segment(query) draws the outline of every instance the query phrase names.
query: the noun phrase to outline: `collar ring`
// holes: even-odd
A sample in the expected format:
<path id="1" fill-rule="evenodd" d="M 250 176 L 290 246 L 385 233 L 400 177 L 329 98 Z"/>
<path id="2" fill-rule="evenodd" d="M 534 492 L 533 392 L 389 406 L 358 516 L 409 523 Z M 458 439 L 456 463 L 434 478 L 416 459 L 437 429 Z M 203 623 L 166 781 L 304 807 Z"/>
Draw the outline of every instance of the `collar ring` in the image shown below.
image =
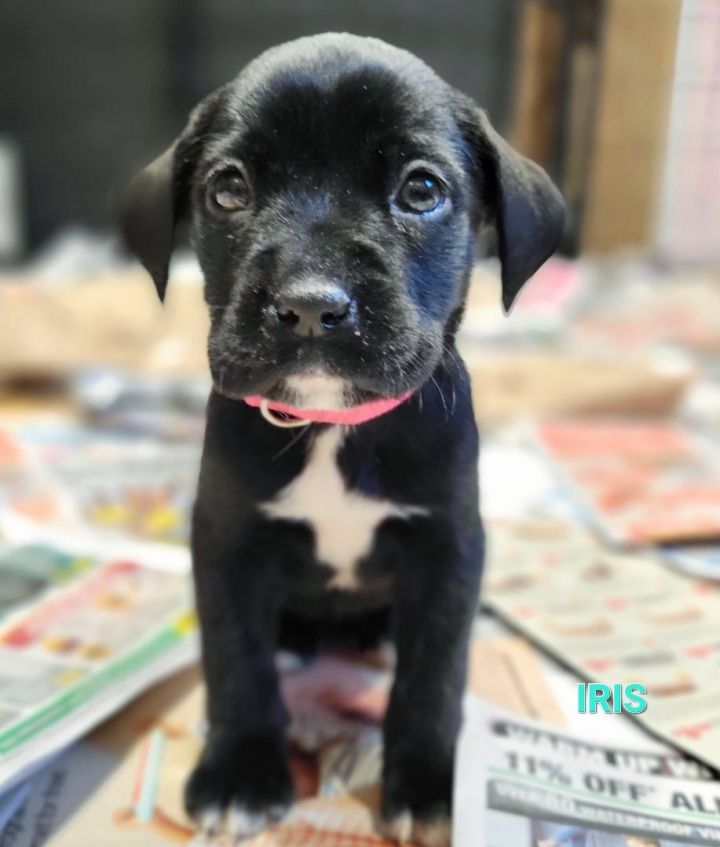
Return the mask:
<path id="1" fill-rule="evenodd" d="M 306 426 L 312 422 L 311 420 L 289 416 L 283 413 L 272 410 L 269 406 L 269 402 L 267 398 L 263 398 L 259 404 L 259 408 L 262 416 L 266 421 L 279 428 L 294 428 Z"/>

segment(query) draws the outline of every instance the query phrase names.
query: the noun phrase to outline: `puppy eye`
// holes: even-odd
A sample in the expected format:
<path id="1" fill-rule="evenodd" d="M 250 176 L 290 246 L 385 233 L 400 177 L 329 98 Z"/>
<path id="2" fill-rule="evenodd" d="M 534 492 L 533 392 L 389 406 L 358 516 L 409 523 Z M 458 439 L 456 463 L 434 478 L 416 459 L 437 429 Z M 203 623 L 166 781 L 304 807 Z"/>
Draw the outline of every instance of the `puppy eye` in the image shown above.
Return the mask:
<path id="1" fill-rule="evenodd" d="M 443 187 L 439 180 L 427 171 L 418 170 L 409 174 L 399 191 L 396 200 L 397 204 L 403 211 L 418 214 L 434 211 L 442 205 L 445 199 L 445 195 Z"/>
<path id="2" fill-rule="evenodd" d="M 243 174 L 236 168 L 229 168 L 214 175 L 208 186 L 208 199 L 212 207 L 223 211 L 232 212 L 245 209 L 250 205 L 251 197 L 250 188 Z"/>

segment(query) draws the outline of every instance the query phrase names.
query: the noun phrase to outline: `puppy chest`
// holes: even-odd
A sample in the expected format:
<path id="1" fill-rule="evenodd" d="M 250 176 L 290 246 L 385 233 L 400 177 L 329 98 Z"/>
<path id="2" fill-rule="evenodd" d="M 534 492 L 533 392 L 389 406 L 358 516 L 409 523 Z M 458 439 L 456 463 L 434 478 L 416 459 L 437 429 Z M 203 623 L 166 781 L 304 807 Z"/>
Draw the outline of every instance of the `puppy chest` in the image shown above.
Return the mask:
<path id="1" fill-rule="evenodd" d="M 331 427 L 318 436 L 310 452 L 304 470 L 270 502 L 262 504 L 261 509 L 266 516 L 276 519 L 301 522 L 308 526 L 314 534 L 316 559 L 322 564 L 331 567 L 335 572 L 330 585 L 339 588 L 352 588 L 355 584 L 355 569 L 358 562 L 371 552 L 376 530 L 383 521 L 391 517 L 406 517 L 421 510 L 378 498 L 368 497 L 357 491 L 348 490 L 338 467 L 337 457 L 342 441 L 342 430 L 338 427 Z"/>

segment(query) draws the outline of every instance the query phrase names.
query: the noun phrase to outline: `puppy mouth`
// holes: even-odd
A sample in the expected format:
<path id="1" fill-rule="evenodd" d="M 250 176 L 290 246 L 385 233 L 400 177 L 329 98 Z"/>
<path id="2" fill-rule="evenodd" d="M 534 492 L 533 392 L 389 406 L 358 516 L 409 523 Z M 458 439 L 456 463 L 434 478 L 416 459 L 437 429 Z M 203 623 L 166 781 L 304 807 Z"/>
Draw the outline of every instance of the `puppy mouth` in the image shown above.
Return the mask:
<path id="1" fill-rule="evenodd" d="M 314 410 L 344 410 L 386 396 L 383 392 L 364 389 L 355 386 L 350 380 L 328 373 L 313 371 L 307 373 L 284 377 L 258 384 L 250 390 L 237 390 L 223 378 L 213 379 L 214 390 L 229 399 L 240 400 L 247 396 L 260 396 L 265 399 L 301 409 Z"/>
<path id="2" fill-rule="evenodd" d="M 322 344 L 264 349 L 260 345 L 252 350 L 240 351 L 233 345 L 210 343 L 211 371 L 216 392 L 231 399 L 242 399 L 248 396 L 260 396 L 271 401 L 306 409 L 341 410 L 380 399 L 395 397 L 420 387 L 431 376 L 441 357 L 442 341 L 429 332 L 421 336 L 400 336 L 360 348 L 356 346 L 339 351 Z"/>

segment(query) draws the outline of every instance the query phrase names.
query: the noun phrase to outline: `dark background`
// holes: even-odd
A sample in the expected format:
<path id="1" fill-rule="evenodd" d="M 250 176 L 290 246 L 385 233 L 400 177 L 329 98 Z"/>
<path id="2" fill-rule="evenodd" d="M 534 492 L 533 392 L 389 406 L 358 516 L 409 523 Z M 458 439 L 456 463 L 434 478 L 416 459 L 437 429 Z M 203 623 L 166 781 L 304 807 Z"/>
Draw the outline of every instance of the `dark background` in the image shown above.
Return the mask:
<path id="1" fill-rule="evenodd" d="M 77 223 L 102 230 L 113 224 L 113 198 L 132 171 L 154 157 L 176 136 L 194 102 L 236 74 L 247 61 L 269 46 L 309 33 L 337 30 L 377 36 L 415 52 L 450 82 L 466 91 L 486 107 L 498 128 L 506 127 L 512 83 L 513 48 L 519 0 L 191 0 L 19 0 L 3 4 L 0 17 L 0 132 L 19 146 L 22 159 L 21 178 L 26 246 L 31 251 L 61 227 Z"/>

